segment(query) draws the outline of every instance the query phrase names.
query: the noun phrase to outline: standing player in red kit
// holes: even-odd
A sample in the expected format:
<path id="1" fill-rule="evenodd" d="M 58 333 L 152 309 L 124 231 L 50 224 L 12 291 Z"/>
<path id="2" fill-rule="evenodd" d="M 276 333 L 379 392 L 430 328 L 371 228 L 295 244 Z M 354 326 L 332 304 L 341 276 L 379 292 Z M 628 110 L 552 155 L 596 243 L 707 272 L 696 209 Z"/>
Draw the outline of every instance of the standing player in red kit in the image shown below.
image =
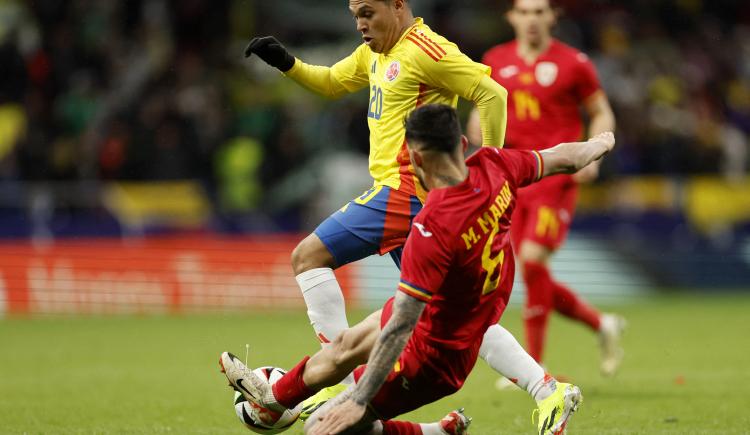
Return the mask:
<path id="1" fill-rule="evenodd" d="M 541 152 L 484 148 L 465 161 L 463 157 L 468 141 L 461 133 L 456 111 L 445 105 L 426 105 L 413 111 L 406 122 L 407 149 L 415 174 L 429 193 L 424 207 L 415 218 L 403 252 L 401 279 L 395 296 L 386 303 L 383 309 L 337 337 L 332 346 L 324 348 L 311 358 L 306 357 L 271 387 L 262 381 L 236 357 L 226 352 L 221 355 L 221 366 L 232 386 L 243 394 L 252 407 L 252 418 L 271 425 L 284 410 L 294 407 L 320 389 L 337 383 L 354 369 L 356 384 L 322 406 L 306 422 L 305 431 L 312 434 L 363 433 L 407 434 L 463 434 L 470 421 L 458 411 L 450 414 L 443 423 L 419 424 L 389 420 L 458 391 L 476 362 L 487 329 L 497 324 L 509 300 L 515 268 L 509 233 L 517 189 L 555 173 L 571 173 L 600 158 L 614 147 L 613 133 L 604 133 L 584 143 L 565 143 Z M 562 434 L 570 416 L 582 398 L 578 387 L 545 376 L 538 386 L 547 396 L 539 402 L 538 434 Z M 514 358 L 512 351 L 505 358 Z"/>
<path id="2" fill-rule="evenodd" d="M 583 136 L 583 125 L 579 108 L 584 108 L 589 118 L 588 136 L 593 137 L 602 132 L 614 130 L 615 120 L 607 98 L 600 86 L 594 66 L 586 55 L 552 37 L 551 31 L 556 21 L 557 13 L 552 4 L 553 0 L 515 0 L 506 15 L 516 34 L 515 40 L 494 47 L 485 53 L 482 62 L 492 68 L 492 77 L 509 91 L 507 120 L 506 147 L 525 150 L 542 150 L 563 142 L 579 141 Z M 601 313 L 551 276 L 548 262 L 565 240 L 574 213 L 579 183 L 592 181 L 598 174 L 599 162 L 595 162 L 575 174 L 554 176 L 518 192 L 518 203 L 513 218 L 512 239 L 519 257 L 527 291 L 526 309 L 524 315 L 527 351 L 537 362 L 542 360 L 549 314 L 553 310 L 587 325 L 599 334 L 602 353 L 601 372 L 611 376 L 619 366 L 623 353 L 619 343 L 625 321 L 619 316 Z M 472 113 L 467 131 L 471 140 L 481 140 L 476 114 Z"/>

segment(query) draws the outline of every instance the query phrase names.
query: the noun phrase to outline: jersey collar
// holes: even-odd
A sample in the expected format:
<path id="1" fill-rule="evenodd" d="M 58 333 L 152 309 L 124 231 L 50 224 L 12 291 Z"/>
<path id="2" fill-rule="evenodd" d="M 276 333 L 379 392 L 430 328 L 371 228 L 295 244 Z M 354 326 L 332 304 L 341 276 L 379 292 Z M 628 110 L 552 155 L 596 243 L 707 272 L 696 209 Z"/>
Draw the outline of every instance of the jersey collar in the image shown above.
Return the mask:
<path id="1" fill-rule="evenodd" d="M 450 195 L 454 193 L 459 193 L 466 192 L 470 191 L 473 187 L 471 179 L 474 172 L 471 167 L 467 167 L 467 177 L 460 183 L 456 185 L 434 189 L 431 189 L 428 193 L 425 203 L 429 202 L 431 197 L 444 197 Z"/>
<path id="2" fill-rule="evenodd" d="M 391 49 L 389 53 L 393 51 L 398 47 L 411 32 L 418 27 L 424 24 L 423 18 L 419 17 L 415 17 L 413 24 L 404 31 L 397 42 Z"/>
<path id="3" fill-rule="evenodd" d="M 512 41 L 512 51 L 514 55 L 522 64 L 526 66 L 531 67 L 544 60 L 542 59 L 548 56 L 557 46 L 558 42 L 556 38 L 551 38 L 551 41 L 546 50 L 540 53 L 531 64 L 526 63 L 525 59 L 522 57 L 518 51 L 519 48 L 517 38 Z"/>

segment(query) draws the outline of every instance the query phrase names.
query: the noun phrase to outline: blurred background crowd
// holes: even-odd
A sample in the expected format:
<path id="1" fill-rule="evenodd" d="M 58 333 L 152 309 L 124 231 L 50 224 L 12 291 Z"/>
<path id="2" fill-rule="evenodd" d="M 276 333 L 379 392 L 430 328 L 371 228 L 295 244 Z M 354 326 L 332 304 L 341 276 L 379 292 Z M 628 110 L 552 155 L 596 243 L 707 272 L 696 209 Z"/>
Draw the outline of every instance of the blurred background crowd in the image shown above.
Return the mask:
<path id="1" fill-rule="evenodd" d="M 329 65 L 349 54 L 361 41 L 344 1 L 164 0 L 96 1 L 90 0 L 1 0 L 0 5 L 0 216 L 3 237 L 48 237 L 137 233 L 188 223 L 191 229 L 236 233 L 305 232 L 370 184 L 367 168 L 368 137 L 365 93 L 330 102 L 307 92 L 259 60 L 242 58 L 243 47 L 252 35 L 275 34 L 294 54 L 308 62 Z M 587 1 L 559 0 L 563 12 L 555 33 L 560 39 L 588 53 L 594 61 L 617 118 L 618 149 L 606 159 L 601 180 L 582 192 L 580 229 L 596 229 L 603 220 L 586 220 L 587 210 L 602 217 L 626 208 L 626 220 L 635 211 L 657 211 L 668 217 L 666 224 L 651 218 L 644 224 L 641 213 L 632 223 L 664 235 L 684 240 L 697 231 L 717 245 L 743 248 L 744 239 L 734 236 L 750 222 L 747 182 L 750 126 L 750 3 L 727 0 Z M 507 1 L 412 0 L 415 13 L 477 60 L 490 47 L 514 36 L 503 16 Z M 722 187 L 699 189 L 694 181 L 706 176 Z M 712 198 L 722 207 L 721 220 L 710 214 Z M 616 232 L 632 242 L 632 232 L 619 225 Z M 470 108 L 464 103 L 458 106 L 464 118 Z"/>
<path id="2" fill-rule="evenodd" d="M 128 245 L 148 234 L 286 236 L 297 239 L 371 184 L 368 168 L 367 91 L 330 102 L 310 93 L 257 59 L 243 59 L 242 52 L 251 36 L 273 34 L 295 55 L 309 63 L 330 65 L 349 54 L 361 42 L 345 0 L 34 0 L 0 0 L 0 237 L 10 259 L 17 258 L 18 244 L 31 242 L 35 252 L 22 267 L 0 271 L 0 278 L 21 273 L 41 289 L 71 287 L 69 253 L 37 251 L 55 240 L 97 236 Z M 600 180 L 581 189 L 578 211 L 568 242 L 554 264 L 562 280 L 591 295 L 619 297 L 656 288 L 746 288 L 750 278 L 750 38 L 750 3 L 732 0 L 556 0 L 562 11 L 555 36 L 591 55 L 616 115 L 618 149 L 605 160 Z M 509 4 L 500 0 L 411 0 L 415 13 L 477 61 L 488 48 L 514 37 L 503 13 Z M 397 272 L 386 259 L 371 258 L 358 269 L 360 295 L 389 290 Z M 199 271 L 194 242 L 186 241 L 176 260 L 178 274 Z M 289 276 L 287 258 L 290 247 L 283 243 L 274 248 L 281 259 L 268 280 Z M 228 248 L 219 263 L 233 264 L 238 255 Z M 36 255 L 50 255 L 48 269 L 39 269 Z M 458 108 L 464 120 L 471 108 L 463 101 Z M 245 257 L 254 249 L 270 249 L 252 244 L 243 249 Z M 237 288 L 238 294 L 249 294 L 244 285 Z"/>
<path id="3" fill-rule="evenodd" d="M 299 58 L 330 65 L 358 45 L 358 36 L 344 1 L 314 1 L 202 0 L 44 1 L 2 0 L 0 6 L 0 177 L 5 181 L 36 181 L 201 179 L 219 211 L 229 213 L 262 210 L 291 214 L 285 228 L 305 226 L 295 217 L 316 199 L 314 193 L 329 159 L 354 164 L 367 153 L 366 98 L 358 94 L 334 104 L 310 95 L 259 61 L 242 59 L 242 48 L 251 35 L 276 34 Z M 619 148 L 607 163 L 606 174 L 719 174 L 732 180 L 747 173 L 750 126 L 750 4 L 729 0 L 593 1 L 559 1 L 564 11 L 556 32 L 562 40 L 591 54 L 617 115 Z M 488 47 L 512 38 L 500 1 L 413 0 L 415 12 L 477 60 Z"/>

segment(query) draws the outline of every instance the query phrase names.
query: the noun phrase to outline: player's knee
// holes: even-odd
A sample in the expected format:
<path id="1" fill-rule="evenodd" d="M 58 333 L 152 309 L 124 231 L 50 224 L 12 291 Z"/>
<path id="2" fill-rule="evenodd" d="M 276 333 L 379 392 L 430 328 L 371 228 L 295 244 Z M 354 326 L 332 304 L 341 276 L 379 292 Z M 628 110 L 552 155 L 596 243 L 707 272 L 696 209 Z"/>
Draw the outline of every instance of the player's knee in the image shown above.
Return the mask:
<path id="1" fill-rule="evenodd" d="M 311 234 L 300 242 L 293 250 L 291 256 L 291 262 L 295 276 L 312 269 L 325 267 L 336 268 L 335 262 L 325 246 L 315 234 Z"/>
<path id="2" fill-rule="evenodd" d="M 529 300 L 524 310 L 523 314 L 524 320 L 528 321 L 532 320 L 543 321 L 549 317 L 551 310 L 551 306 L 547 304 Z"/>
<path id="3" fill-rule="evenodd" d="M 334 355 L 333 362 L 337 370 L 343 370 L 348 372 L 360 365 L 366 363 L 370 353 L 379 334 L 379 322 L 372 322 L 372 316 L 381 311 L 378 311 L 353 327 L 345 330 L 331 343 Z"/>
<path id="4" fill-rule="evenodd" d="M 350 329 L 346 329 L 335 338 L 330 344 L 333 351 L 334 356 L 332 360 L 334 366 L 338 368 L 346 361 L 345 355 L 348 351 L 347 346 L 347 334 Z"/>
<path id="5" fill-rule="evenodd" d="M 552 253 L 551 249 L 538 243 L 526 241 L 522 243 L 519 254 L 519 258 L 522 263 L 529 263 L 546 264 L 548 261 Z"/>
<path id="6" fill-rule="evenodd" d="M 329 345 L 337 352 L 345 351 L 346 349 L 345 340 L 347 336 L 349 329 L 346 329 L 336 336 L 336 338 Z"/>
<path id="7" fill-rule="evenodd" d="M 310 269 L 303 269 L 306 265 L 304 260 L 305 256 L 305 252 L 304 241 L 301 241 L 293 250 L 291 256 L 291 262 L 293 270 L 295 275 L 298 275 L 303 272 Z"/>
<path id="8" fill-rule="evenodd" d="M 333 346 L 334 354 L 333 362 L 335 367 L 340 370 L 349 370 L 367 361 L 365 357 L 364 362 L 360 356 L 361 352 L 358 348 L 357 344 L 358 340 L 357 334 L 351 329 L 347 329 L 337 336 L 335 340 L 330 344 Z"/>

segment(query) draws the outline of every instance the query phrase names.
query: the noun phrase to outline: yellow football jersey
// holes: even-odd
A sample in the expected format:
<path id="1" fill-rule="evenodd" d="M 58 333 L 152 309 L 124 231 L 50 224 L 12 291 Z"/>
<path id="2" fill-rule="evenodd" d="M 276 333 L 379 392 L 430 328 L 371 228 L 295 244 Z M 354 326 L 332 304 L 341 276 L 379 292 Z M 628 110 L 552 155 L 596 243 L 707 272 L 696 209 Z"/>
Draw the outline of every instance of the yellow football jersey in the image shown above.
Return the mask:
<path id="1" fill-rule="evenodd" d="M 357 91 L 369 85 L 368 122 L 370 133 L 369 169 L 375 184 L 411 191 L 423 198 L 423 192 L 410 166 L 405 144 L 404 120 L 411 111 L 422 104 L 440 103 L 456 107 L 459 96 L 468 99 L 483 77 L 489 75 L 490 67 L 474 62 L 461 52 L 456 45 L 433 31 L 420 18 L 416 18 L 414 24 L 406 30 L 394 47 L 387 53 L 373 53 L 366 44 L 360 45 L 351 55 L 332 66 L 324 84 L 309 81 L 311 75 L 320 75 L 322 67 L 311 66 L 297 60 L 293 68 L 285 74 L 312 90 L 333 97 Z"/>

